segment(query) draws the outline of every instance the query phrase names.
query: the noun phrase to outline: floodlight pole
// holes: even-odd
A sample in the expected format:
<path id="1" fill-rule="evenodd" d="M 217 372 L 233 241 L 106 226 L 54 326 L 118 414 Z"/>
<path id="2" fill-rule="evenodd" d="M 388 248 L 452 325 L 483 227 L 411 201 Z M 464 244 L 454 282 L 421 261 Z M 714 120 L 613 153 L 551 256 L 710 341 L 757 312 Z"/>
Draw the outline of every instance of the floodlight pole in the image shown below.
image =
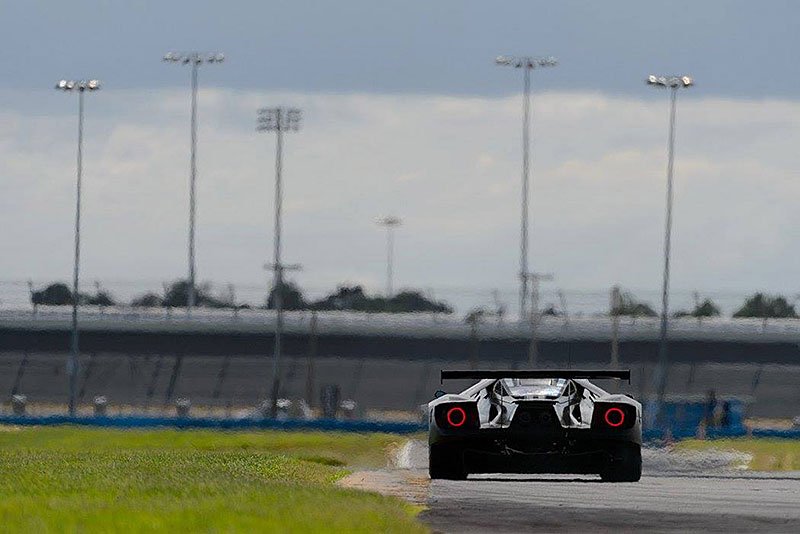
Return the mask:
<path id="1" fill-rule="evenodd" d="M 276 131 L 275 186 L 274 202 L 275 206 L 274 235 L 273 292 L 274 297 L 273 304 L 276 311 L 276 324 L 274 340 L 270 417 L 277 418 L 277 404 L 280 388 L 280 361 L 282 353 L 282 339 L 284 326 L 283 305 L 283 293 L 284 289 L 283 274 L 284 270 L 295 270 L 300 268 L 296 265 L 292 266 L 282 264 L 282 230 L 282 172 L 283 138 L 284 130 L 299 130 L 300 110 L 292 108 L 279 108 L 259 109 L 257 131 Z"/>
<path id="2" fill-rule="evenodd" d="M 93 91 L 99 89 L 100 83 L 96 80 L 82 81 L 74 81 L 60 80 L 56 86 L 58 90 L 78 92 L 78 130 L 76 168 L 76 202 L 72 298 L 71 335 L 70 354 L 67 367 L 69 382 L 68 414 L 73 417 L 76 413 L 77 385 L 79 358 L 78 308 L 80 303 L 79 288 L 81 198 L 82 186 L 83 156 L 84 94 L 85 90 Z"/>
<path id="3" fill-rule="evenodd" d="M 671 244 L 672 213 L 673 197 L 673 175 L 676 99 L 677 87 L 671 87 L 670 92 L 670 102 L 667 177 L 665 223 L 664 248 L 664 257 L 662 293 L 662 309 L 660 323 L 657 396 L 658 400 L 658 417 L 663 419 L 663 401 L 666 388 L 668 363 L 668 333 L 669 311 L 669 291 Z"/>
<path id="4" fill-rule="evenodd" d="M 273 418 L 277 417 L 277 403 L 279 396 L 280 379 L 279 364 L 282 353 L 282 339 L 284 323 L 283 310 L 283 293 L 284 289 L 282 260 L 281 256 L 282 212 L 282 168 L 283 132 L 279 121 L 276 131 L 275 189 L 274 256 L 274 304 L 276 311 L 276 323 L 273 359 L 271 405 L 271 414 Z"/>
<path id="5" fill-rule="evenodd" d="M 664 247 L 664 260 L 662 294 L 662 307 L 660 321 L 659 350 L 656 374 L 656 383 L 657 403 L 656 422 L 659 427 L 663 426 L 664 420 L 663 404 L 667 382 L 668 364 L 669 293 L 673 192 L 674 149 L 675 139 L 676 103 L 678 89 L 682 87 L 687 88 L 694 84 L 693 78 L 686 76 L 658 77 L 651 74 L 646 82 L 650 85 L 665 87 L 670 90 L 668 149 Z"/>
<path id="6" fill-rule="evenodd" d="M 80 229 L 83 147 L 84 97 L 84 90 L 80 89 L 78 93 L 78 135 L 77 158 L 76 205 L 74 251 L 73 287 L 72 296 L 72 319 L 71 348 L 69 364 L 69 403 L 68 410 L 70 416 L 74 416 L 76 412 L 77 384 L 79 353 L 78 311 L 79 301 L 79 274 L 80 252 Z"/>
<path id="7" fill-rule="evenodd" d="M 531 71 L 535 68 L 557 66 L 557 60 L 551 57 L 545 58 L 498 56 L 495 64 L 523 69 L 523 121 L 522 138 L 523 150 L 522 173 L 521 204 L 520 260 L 520 268 L 519 275 L 520 283 L 519 306 L 519 320 L 524 321 L 528 319 L 529 277 L 528 257 L 529 233 L 529 182 L 530 160 L 529 156 L 530 146 L 530 125 Z"/>
<path id="8" fill-rule="evenodd" d="M 197 167 L 196 163 L 198 78 L 199 65 L 206 63 L 220 63 L 224 61 L 224 55 L 216 52 L 206 54 L 195 52 L 169 52 L 162 58 L 166 62 L 189 64 L 191 69 L 191 108 L 190 131 L 190 173 L 189 196 L 189 225 L 188 248 L 188 263 L 187 314 L 191 315 L 192 311 L 196 304 L 196 271 L 195 248 L 196 204 L 196 181 Z"/>
<path id="9" fill-rule="evenodd" d="M 522 179 L 521 202 L 520 262 L 520 293 L 519 298 L 520 320 L 524 322 L 526 315 L 526 305 L 528 301 L 528 293 L 529 289 L 528 282 L 529 278 L 528 265 L 528 248 L 529 240 L 528 231 L 529 209 L 529 181 L 530 121 L 530 74 L 531 68 L 526 65 L 524 69 L 523 98 L 523 129 L 522 133 L 523 141 Z"/>
<path id="10" fill-rule="evenodd" d="M 197 103 L 199 62 L 193 60 L 191 64 L 191 93 L 190 146 L 190 157 L 189 230 L 188 255 L 189 271 L 189 283 L 187 295 L 187 314 L 191 315 L 196 302 L 195 283 L 195 237 L 196 203 L 196 156 L 197 134 Z"/>

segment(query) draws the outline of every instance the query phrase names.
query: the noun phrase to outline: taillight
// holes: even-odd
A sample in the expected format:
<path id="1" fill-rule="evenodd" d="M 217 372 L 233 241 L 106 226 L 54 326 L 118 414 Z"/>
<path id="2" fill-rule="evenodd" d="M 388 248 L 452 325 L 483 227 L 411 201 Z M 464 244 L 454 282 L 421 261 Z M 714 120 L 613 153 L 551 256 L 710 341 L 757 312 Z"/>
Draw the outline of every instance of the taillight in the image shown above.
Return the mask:
<path id="1" fill-rule="evenodd" d="M 462 429 L 479 427 L 478 419 L 477 406 L 473 403 L 460 403 L 456 404 L 448 403 L 437 406 L 435 410 L 435 414 L 437 425 L 441 428 Z"/>
<path id="2" fill-rule="evenodd" d="M 446 415 L 446 419 L 449 425 L 453 427 L 459 427 L 463 426 L 467 419 L 466 414 L 463 408 L 457 406 L 447 410 Z"/>
<path id="3" fill-rule="evenodd" d="M 612 427 L 619 427 L 623 425 L 625 421 L 625 413 L 620 408 L 616 407 L 607 408 L 604 414 L 604 420 L 606 424 Z"/>
<path id="4" fill-rule="evenodd" d="M 594 409 L 594 414 L 592 420 L 592 426 L 595 428 L 602 428 L 620 430 L 631 428 L 636 424 L 637 416 L 637 412 L 635 406 L 626 404 L 596 403 Z"/>

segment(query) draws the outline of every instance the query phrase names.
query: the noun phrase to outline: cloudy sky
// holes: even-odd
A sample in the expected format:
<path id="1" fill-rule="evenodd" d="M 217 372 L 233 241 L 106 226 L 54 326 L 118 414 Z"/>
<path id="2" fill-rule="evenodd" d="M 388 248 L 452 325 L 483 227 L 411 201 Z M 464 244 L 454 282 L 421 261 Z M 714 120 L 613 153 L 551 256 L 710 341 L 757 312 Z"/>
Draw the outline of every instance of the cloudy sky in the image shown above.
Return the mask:
<path id="1" fill-rule="evenodd" d="M 146 286 L 185 273 L 188 178 L 188 68 L 160 63 L 164 51 L 200 49 L 226 52 L 226 63 L 201 70 L 198 197 L 198 277 L 215 283 L 262 284 L 272 243 L 274 136 L 254 133 L 256 108 L 288 104 L 304 109 L 303 130 L 288 137 L 286 149 L 285 260 L 305 266 L 295 280 L 315 292 L 346 280 L 380 288 L 384 279 L 385 237 L 374 218 L 391 212 L 405 221 L 397 236 L 397 285 L 429 288 L 457 300 L 477 290 L 485 301 L 494 287 L 513 305 L 518 258 L 521 73 L 492 64 L 498 53 L 555 55 L 562 64 L 534 74 L 531 266 L 557 276 L 551 288 L 604 292 L 614 282 L 647 293 L 660 285 L 666 157 L 667 94 L 644 86 L 647 73 L 691 73 L 699 83 L 679 96 L 672 287 L 680 292 L 739 293 L 758 288 L 796 294 L 799 254 L 800 72 L 795 66 L 800 8 L 791 2 L 674 2 L 644 7 L 641 2 L 505 2 L 500 6 L 476 2 L 170 2 L 104 2 L 0 2 L 0 34 L 5 72 L 0 84 L 0 281 L 70 279 L 74 204 L 75 98 L 49 89 L 59 77 L 98 77 L 105 88 L 87 97 L 82 269 L 86 279 Z"/>

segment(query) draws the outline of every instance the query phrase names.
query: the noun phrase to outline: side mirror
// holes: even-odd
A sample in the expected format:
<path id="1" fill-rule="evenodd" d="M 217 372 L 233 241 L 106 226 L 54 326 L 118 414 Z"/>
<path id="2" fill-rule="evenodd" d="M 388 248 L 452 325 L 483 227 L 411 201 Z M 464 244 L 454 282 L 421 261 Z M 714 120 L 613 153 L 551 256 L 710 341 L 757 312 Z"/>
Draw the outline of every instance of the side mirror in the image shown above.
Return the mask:
<path id="1" fill-rule="evenodd" d="M 436 390 L 434 394 L 434 398 L 439 398 L 444 395 L 446 394 L 446 392 L 442 390 Z"/>

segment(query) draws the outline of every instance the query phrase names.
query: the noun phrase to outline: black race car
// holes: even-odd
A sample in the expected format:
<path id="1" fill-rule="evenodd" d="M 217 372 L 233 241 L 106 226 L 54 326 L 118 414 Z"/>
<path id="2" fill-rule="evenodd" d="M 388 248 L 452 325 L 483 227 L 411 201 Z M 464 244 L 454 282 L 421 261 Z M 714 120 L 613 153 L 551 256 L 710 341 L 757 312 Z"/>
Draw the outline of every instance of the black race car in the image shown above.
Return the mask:
<path id="1" fill-rule="evenodd" d="M 429 471 L 432 479 L 465 479 L 469 473 L 555 473 L 598 474 L 605 482 L 637 482 L 641 475 L 641 404 L 628 395 L 608 393 L 588 380 L 603 378 L 630 379 L 630 370 L 500 370 L 441 371 L 441 379 L 471 379 L 480 381 L 458 394 L 437 393 L 437 398 L 429 403 Z"/>

